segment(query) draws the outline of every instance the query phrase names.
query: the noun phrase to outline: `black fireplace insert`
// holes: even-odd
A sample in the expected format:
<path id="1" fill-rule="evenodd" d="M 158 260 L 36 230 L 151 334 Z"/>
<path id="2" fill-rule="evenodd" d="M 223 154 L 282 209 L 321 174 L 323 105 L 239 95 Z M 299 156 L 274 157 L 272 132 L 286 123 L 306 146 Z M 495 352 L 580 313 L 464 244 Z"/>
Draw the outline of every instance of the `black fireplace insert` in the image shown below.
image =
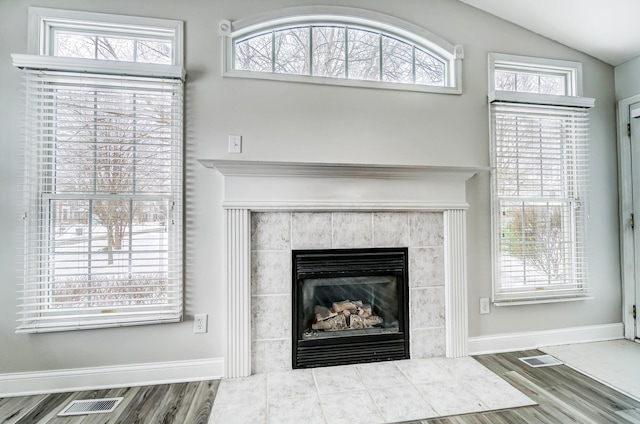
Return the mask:
<path id="1" fill-rule="evenodd" d="M 390 360 L 409 359 L 408 288 L 408 248 L 372 248 L 366 249 L 296 250 L 292 251 L 293 288 L 293 368 L 305 368 Z"/>

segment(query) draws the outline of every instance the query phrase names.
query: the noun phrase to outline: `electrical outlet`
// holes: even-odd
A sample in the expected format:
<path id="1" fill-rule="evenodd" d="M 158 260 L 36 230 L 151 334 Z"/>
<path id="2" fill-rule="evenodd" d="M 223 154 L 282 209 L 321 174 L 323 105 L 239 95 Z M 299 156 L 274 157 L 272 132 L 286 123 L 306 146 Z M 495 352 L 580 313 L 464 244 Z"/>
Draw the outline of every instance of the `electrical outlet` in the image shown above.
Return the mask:
<path id="1" fill-rule="evenodd" d="M 206 333 L 207 331 L 207 314 L 195 314 L 194 317 L 194 330 L 193 328 L 194 333 Z"/>
<path id="2" fill-rule="evenodd" d="M 228 140 L 228 152 L 231 153 L 241 153 L 242 149 L 242 136 L 238 135 L 229 135 Z"/>
<path id="3" fill-rule="evenodd" d="M 480 314 L 489 314 L 490 312 L 490 305 L 489 298 L 480 298 Z"/>

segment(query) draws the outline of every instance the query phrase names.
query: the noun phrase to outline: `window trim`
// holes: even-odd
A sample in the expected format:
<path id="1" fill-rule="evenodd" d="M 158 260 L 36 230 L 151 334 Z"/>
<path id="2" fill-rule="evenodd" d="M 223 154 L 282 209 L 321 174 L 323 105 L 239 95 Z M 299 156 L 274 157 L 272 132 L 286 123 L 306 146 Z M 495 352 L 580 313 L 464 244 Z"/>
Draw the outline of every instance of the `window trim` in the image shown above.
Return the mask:
<path id="1" fill-rule="evenodd" d="M 424 92 L 447 94 L 462 94 L 462 61 L 464 57 L 464 51 L 462 45 L 453 45 L 442 38 L 412 23 L 380 13 L 362 9 L 338 6 L 303 6 L 268 12 L 234 21 L 224 20 L 219 22 L 219 33 L 222 37 L 223 53 L 223 76 L 228 77 L 300 82 L 317 84 Z M 311 24 L 337 24 L 372 29 L 414 44 L 444 61 L 447 69 L 446 86 L 437 86 L 377 81 L 322 77 L 318 76 L 246 71 L 233 69 L 234 53 L 234 42 L 236 38 L 288 25 L 309 25 Z"/>
<path id="2" fill-rule="evenodd" d="M 506 54 L 496 53 L 489 53 L 488 57 L 489 71 L 488 75 L 489 89 L 489 93 L 517 93 L 522 96 L 527 94 L 537 96 L 550 96 L 553 98 L 561 98 L 559 105 L 567 105 L 567 101 L 566 97 L 578 97 L 582 96 L 583 81 L 582 78 L 582 63 L 571 61 Z M 496 90 L 495 85 L 495 70 L 514 70 L 541 74 L 554 75 L 561 75 L 565 76 L 567 83 L 567 92 L 565 96 L 560 96 L 518 92 Z"/>
<path id="3" fill-rule="evenodd" d="M 121 35 L 144 35 L 172 42 L 172 64 L 180 67 L 184 67 L 184 25 L 182 21 L 174 20 L 111 14 L 46 8 L 40 7 L 29 7 L 28 36 L 28 53 L 34 55 L 53 56 L 52 35 L 56 30 L 63 29 L 85 30 L 94 33 L 102 32 Z"/>
<path id="4" fill-rule="evenodd" d="M 493 126 L 493 113 L 492 103 L 498 103 L 538 107 L 565 107 L 573 109 L 589 109 L 595 106 L 595 99 L 582 97 L 582 64 L 577 62 L 493 53 L 489 53 L 488 58 L 488 69 L 489 91 L 488 98 L 490 121 L 490 155 L 492 168 L 490 190 L 491 201 L 492 277 L 492 302 L 497 306 L 510 306 L 545 303 L 574 301 L 592 299 L 589 289 L 588 280 L 583 288 L 565 294 L 557 293 L 551 296 L 538 296 L 534 287 L 527 295 L 515 290 L 510 298 L 501 288 L 500 271 L 500 251 L 499 202 L 497 193 L 496 146 L 495 130 Z M 562 74 L 566 75 L 567 81 L 567 95 L 553 95 L 499 90 L 495 90 L 495 70 L 505 68 L 553 75 Z M 583 222 L 582 226 L 586 232 L 587 222 Z M 586 238 L 586 234 L 582 234 L 583 243 Z M 588 214 L 583 218 L 588 221 Z M 589 205 L 584 205 L 587 210 Z M 585 246 L 582 251 L 587 251 Z"/>

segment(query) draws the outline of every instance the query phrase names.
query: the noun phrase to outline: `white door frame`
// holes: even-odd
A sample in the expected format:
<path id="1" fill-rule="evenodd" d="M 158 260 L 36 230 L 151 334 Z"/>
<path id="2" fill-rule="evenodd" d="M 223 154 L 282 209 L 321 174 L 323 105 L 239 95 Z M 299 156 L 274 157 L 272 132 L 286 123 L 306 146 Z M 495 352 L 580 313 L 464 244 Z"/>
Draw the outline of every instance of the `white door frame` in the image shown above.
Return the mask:
<path id="1" fill-rule="evenodd" d="M 624 338 L 631 340 L 635 340 L 635 321 L 633 317 L 633 305 L 635 304 L 636 286 L 634 256 L 634 240 L 630 217 L 633 211 L 631 155 L 631 145 L 627 127 L 630 122 L 630 113 L 629 109 L 632 104 L 640 102 L 640 94 L 619 101 L 617 110 L 618 120 L 618 165 L 620 241 L 621 271 L 623 301 L 622 316 L 624 327 Z M 635 218 L 636 223 L 640 226 L 640 216 Z"/>

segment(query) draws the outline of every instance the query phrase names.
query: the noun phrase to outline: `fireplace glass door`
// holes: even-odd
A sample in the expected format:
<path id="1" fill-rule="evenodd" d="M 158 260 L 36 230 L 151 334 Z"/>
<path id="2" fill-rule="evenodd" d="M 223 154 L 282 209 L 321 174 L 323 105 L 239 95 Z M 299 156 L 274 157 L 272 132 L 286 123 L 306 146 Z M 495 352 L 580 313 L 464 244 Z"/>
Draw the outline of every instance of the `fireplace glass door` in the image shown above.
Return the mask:
<path id="1" fill-rule="evenodd" d="M 408 358 L 407 248 L 392 249 L 341 249 L 293 252 L 294 275 L 293 318 L 294 367 L 298 368 L 400 359 Z"/>

